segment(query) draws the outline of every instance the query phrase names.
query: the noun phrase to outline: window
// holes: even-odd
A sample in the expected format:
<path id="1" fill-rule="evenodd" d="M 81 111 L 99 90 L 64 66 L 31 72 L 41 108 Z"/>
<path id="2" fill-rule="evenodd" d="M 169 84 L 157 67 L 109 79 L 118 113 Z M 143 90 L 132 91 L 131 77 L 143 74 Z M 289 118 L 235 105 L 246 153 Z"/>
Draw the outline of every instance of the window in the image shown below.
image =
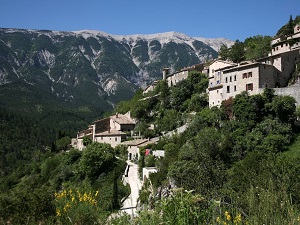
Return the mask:
<path id="1" fill-rule="evenodd" d="M 116 143 L 117 141 L 117 136 L 115 139 Z"/>
<path id="2" fill-rule="evenodd" d="M 103 140 L 103 137 L 101 137 L 101 140 Z"/>
<path id="3" fill-rule="evenodd" d="M 251 77 L 252 77 L 252 72 L 248 72 L 248 78 Z"/>
<path id="4" fill-rule="evenodd" d="M 236 75 L 234 75 L 234 81 L 236 81 Z"/>
<path id="5" fill-rule="evenodd" d="M 250 84 L 246 84 L 246 91 L 253 91 L 253 83 L 248 83 Z"/>
<path id="6" fill-rule="evenodd" d="M 225 83 L 228 83 L 228 78 L 226 76 L 225 81 Z"/>
<path id="7" fill-rule="evenodd" d="M 235 84 L 234 88 L 234 92 L 238 91 L 237 90 L 237 86 Z"/>
<path id="8" fill-rule="evenodd" d="M 232 82 L 232 76 L 230 76 L 230 82 Z"/>
<path id="9" fill-rule="evenodd" d="M 230 93 L 230 86 L 227 86 L 227 93 Z"/>
<path id="10" fill-rule="evenodd" d="M 247 78 L 247 73 L 243 73 L 243 79 Z"/>

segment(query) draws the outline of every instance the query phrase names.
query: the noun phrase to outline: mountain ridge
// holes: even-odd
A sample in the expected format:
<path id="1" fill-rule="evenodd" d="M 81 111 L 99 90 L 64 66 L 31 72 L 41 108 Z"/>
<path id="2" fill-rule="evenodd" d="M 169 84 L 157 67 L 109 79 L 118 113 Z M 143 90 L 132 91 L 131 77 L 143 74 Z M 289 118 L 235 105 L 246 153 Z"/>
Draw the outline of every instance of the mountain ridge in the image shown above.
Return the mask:
<path id="1" fill-rule="evenodd" d="M 8 28 L 0 28 L 0 95 L 2 86 L 18 81 L 39 87 L 54 98 L 76 104 L 76 107 L 83 107 L 96 106 L 99 110 L 99 104 L 103 106 L 106 111 L 114 106 L 117 102 L 131 98 L 136 90 L 141 87 L 143 88 L 153 81 L 161 78 L 162 68 L 169 67 L 173 71 L 189 66 L 217 58 L 217 51 L 203 42 L 178 32 L 169 32 L 145 35 L 113 35 L 100 31 L 87 30 L 70 32 L 45 30 L 32 30 Z"/>

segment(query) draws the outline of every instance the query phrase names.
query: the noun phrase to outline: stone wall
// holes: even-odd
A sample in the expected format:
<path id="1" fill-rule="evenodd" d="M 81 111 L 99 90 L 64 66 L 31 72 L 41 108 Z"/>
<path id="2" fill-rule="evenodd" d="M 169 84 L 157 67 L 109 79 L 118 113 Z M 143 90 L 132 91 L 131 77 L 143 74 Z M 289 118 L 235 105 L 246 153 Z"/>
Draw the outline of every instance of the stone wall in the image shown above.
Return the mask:
<path id="1" fill-rule="evenodd" d="M 275 92 L 275 95 L 286 95 L 294 97 L 297 103 L 295 104 L 298 106 L 300 106 L 300 84 L 295 84 L 295 85 L 283 88 L 274 88 Z"/>

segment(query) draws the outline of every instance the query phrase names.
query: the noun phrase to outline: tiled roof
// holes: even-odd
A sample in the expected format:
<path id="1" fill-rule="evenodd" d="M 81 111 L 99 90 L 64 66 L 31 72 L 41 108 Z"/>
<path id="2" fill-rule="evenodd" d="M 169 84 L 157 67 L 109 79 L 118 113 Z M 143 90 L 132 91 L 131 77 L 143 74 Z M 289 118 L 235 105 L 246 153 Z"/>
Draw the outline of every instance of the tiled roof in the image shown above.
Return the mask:
<path id="1" fill-rule="evenodd" d="M 126 141 L 121 143 L 121 144 L 126 145 L 134 146 L 138 146 L 146 142 L 148 142 L 148 139 L 134 139 L 136 140 Z"/>
<path id="2" fill-rule="evenodd" d="M 135 124 L 135 122 L 130 118 L 122 114 L 119 114 L 109 117 L 114 121 L 119 124 Z"/>
<path id="3" fill-rule="evenodd" d="M 125 135 L 126 133 L 120 131 L 114 130 L 109 130 L 111 131 L 107 131 L 95 134 L 95 136 L 116 136 Z"/>

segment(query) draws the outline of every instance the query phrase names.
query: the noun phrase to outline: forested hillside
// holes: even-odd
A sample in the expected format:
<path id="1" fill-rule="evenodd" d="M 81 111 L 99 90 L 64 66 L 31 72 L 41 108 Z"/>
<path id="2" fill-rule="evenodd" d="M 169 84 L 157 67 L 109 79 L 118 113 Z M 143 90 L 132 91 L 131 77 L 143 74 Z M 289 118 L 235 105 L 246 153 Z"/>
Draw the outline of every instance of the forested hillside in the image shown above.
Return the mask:
<path id="1" fill-rule="evenodd" d="M 152 156 L 144 156 L 143 151 L 139 166 L 157 166 L 159 172 L 150 175 L 150 181 L 140 193 L 140 199 L 145 209 L 139 214 L 138 222 L 142 224 L 164 223 L 171 224 L 298 224 L 300 209 L 299 189 L 300 159 L 299 151 L 290 152 L 289 148 L 297 139 L 299 132 L 299 109 L 296 109 L 295 100 L 289 96 L 275 96 L 273 90 L 266 88 L 263 94 L 250 96 L 245 92 L 223 102 L 221 107 L 208 108 L 204 90 L 207 79 L 199 73 L 192 73 L 187 80 L 181 82 L 174 87 L 169 88 L 162 80 L 154 92 L 148 94 L 147 98 L 138 93 L 129 103 L 124 102 L 119 105 L 119 110 L 131 108 L 132 112 L 143 125 L 145 136 L 157 135 L 186 123 L 190 125 L 186 131 L 171 138 L 165 137 L 161 139 L 157 145 L 146 146 L 147 149 L 163 149 L 165 153 L 165 158 L 156 158 Z M 162 192 L 166 189 L 173 194 L 162 197 Z M 154 131 L 146 128 L 151 124 L 155 125 Z M 121 218 L 122 223 L 126 225 L 126 218 Z M 175 185 L 176 188 L 168 189 L 169 185 Z"/>
<path id="2" fill-rule="evenodd" d="M 100 218 L 104 220 L 115 210 L 120 208 L 121 199 L 128 195 L 129 191 L 121 182 L 121 176 L 126 165 L 124 161 L 115 159 L 115 151 L 110 145 L 95 143 L 88 146 L 84 152 L 73 150 L 67 153 L 63 151 L 70 143 L 70 138 L 60 131 L 55 137 L 55 131 L 39 125 L 36 121 L 1 110 L 0 115 L 0 194 L 0 223 L 23 224 L 87 224 L 100 223 Z"/>

